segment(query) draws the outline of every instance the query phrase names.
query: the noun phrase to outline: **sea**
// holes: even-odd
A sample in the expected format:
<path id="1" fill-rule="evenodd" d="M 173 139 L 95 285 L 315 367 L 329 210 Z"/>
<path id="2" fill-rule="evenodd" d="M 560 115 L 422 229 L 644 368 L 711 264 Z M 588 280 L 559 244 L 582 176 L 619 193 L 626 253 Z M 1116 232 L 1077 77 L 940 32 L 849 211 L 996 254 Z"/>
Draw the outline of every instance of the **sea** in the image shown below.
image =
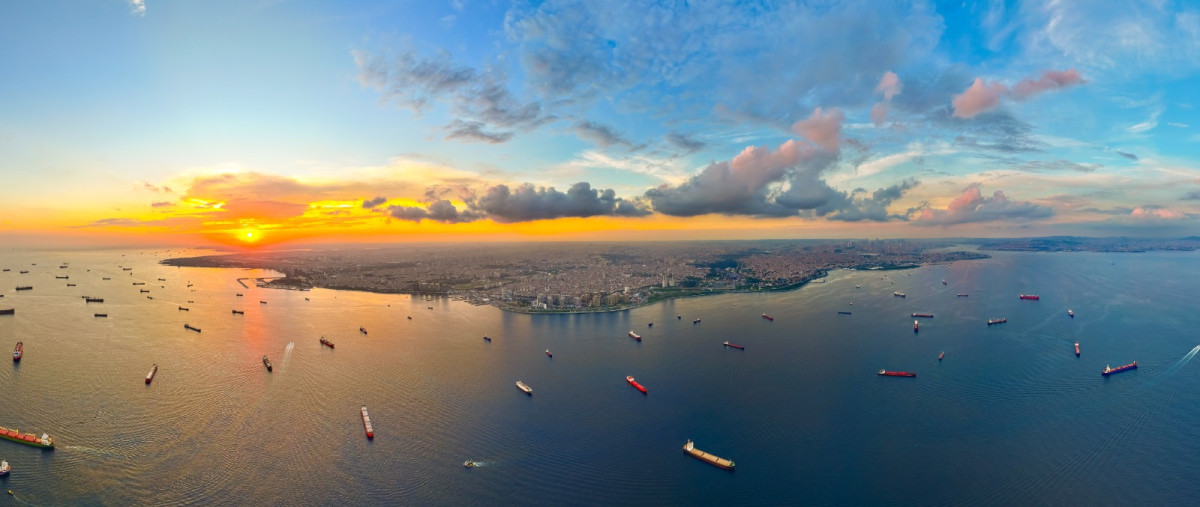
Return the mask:
<path id="1" fill-rule="evenodd" d="M 884 271 L 838 270 L 797 290 L 676 299 L 613 314 L 525 315 L 450 299 L 328 290 L 299 291 L 258 288 L 253 279 L 279 275 L 265 270 L 167 267 L 158 262 L 186 251 L 1 251 L 0 308 L 15 308 L 15 315 L 0 316 L 0 347 L 24 343 L 23 360 L 0 368 L 0 426 L 54 437 L 56 449 L 44 450 L 0 440 L 0 455 L 14 470 L 0 481 L 0 505 L 646 505 L 771 504 L 836 505 L 1191 505 L 1200 492 L 1200 352 L 1200 252 L 1086 253 L 993 253 L 986 259 Z M 689 438 L 700 449 L 736 462 L 733 472 L 717 468 L 682 452 Z M 367 406 L 376 436 L 366 439 L 359 411 Z M 1102 368 L 1136 362 L 1138 369 L 1102 377 Z M 914 371 L 913 378 L 879 376 L 880 369 Z M 625 382 L 629 374 L 649 390 L 644 395 Z M 520 379 L 534 390 L 527 396 L 514 386 Z M 159 369 L 151 385 L 143 380 L 155 363 Z"/>

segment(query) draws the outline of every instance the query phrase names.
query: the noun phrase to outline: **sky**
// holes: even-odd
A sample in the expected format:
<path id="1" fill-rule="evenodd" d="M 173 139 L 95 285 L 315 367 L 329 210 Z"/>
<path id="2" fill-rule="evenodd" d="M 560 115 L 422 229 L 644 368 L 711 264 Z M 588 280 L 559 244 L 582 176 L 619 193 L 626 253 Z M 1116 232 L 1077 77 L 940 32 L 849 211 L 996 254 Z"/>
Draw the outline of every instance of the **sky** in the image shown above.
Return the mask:
<path id="1" fill-rule="evenodd" d="M 273 0 L 201 1 L 158 0 L 0 1 L 0 243 L 100 245 L 287 245 L 330 242 L 760 239 L 785 238 L 1021 237 L 1055 235 L 1183 237 L 1200 231 L 1200 3 L 1164 0 L 1095 3 L 1090 1 L 973 2 L 548 0 L 539 2 L 489 0 L 328 2 Z"/>

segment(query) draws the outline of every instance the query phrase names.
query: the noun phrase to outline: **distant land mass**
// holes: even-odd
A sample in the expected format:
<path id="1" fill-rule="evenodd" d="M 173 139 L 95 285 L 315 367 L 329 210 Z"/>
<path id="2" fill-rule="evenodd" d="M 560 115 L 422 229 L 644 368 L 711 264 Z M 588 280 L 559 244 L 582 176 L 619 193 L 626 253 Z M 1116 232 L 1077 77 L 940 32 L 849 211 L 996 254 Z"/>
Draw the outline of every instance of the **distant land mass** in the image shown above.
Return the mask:
<path id="1" fill-rule="evenodd" d="M 980 251 L 1079 251 L 1134 252 L 1153 250 L 1196 250 L 1200 241 L 1107 238 L 1050 237 L 1017 239 L 787 240 L 632 243 L 540 243 L 465 245 L 419 245 L 333 248 L 229 254 L 163 260 L 163 264 L 173 266 L 271 269 L 283 273 L 284 277 L 262 282 L 263 287 L 305 290 L 315 288 L 451 297 L 477 304 L 490 304 L 509 311 L 532 313 L 569 313 L 618 311 L 673 298 L 737 292 L 790 290 L 821 279 L 834 269 L 886 270 L 989 257 Z"/>

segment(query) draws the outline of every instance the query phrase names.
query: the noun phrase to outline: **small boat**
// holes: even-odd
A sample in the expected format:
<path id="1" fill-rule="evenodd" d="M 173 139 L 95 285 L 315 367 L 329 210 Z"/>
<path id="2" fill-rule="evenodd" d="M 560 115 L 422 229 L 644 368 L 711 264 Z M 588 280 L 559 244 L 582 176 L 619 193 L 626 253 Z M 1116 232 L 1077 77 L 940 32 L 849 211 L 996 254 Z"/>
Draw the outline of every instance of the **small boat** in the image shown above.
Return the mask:
<path id="1" fill-rule="evenodd" d="M 1106 365 L 1105 369 L 1102 371 L 1102 375 L 1105 376 L 1115 373 L 1137 368 L 1137 361 L 1132 362 L 1132 363 L 1114 368 Z"/>
<path id="2" fill-rule="evenodd" d="M 939 362 L 940 361 L 944 358 L 945 354 L 944 350 L 938 357 Z"/>
<path id="3" fill-rule="evenodd" d="M 642 341 L 642 337 L 631 330 L 631 331 L 628 332 L 628 336 L 633 339 L 640 342 Z"/>
<path id="4" fill-rule="evenodd" d="M 913 328 L 914 332 L 918 332 L 919 330 L 919 321 L 914 320 L 914 323 Z"/>
<path id="5" fill-rule="evenodd" d="M 897 291 L 893 293 L 894 298 L 895 297 L 899 297 L 904 298 L 906 297 L 906 294 L 902 292 Z"/>
<path id="6" fill-rule="evenodd" d="M 431 306 L 427 306 L 427 309 L 431 310 L 434 308 Z"/>
<path id="7" fill-rule="evenodd" d="M 629 384 L 644 394 L 647 394 L 647 389 L 635 380 L 633 376 L 627 376 L 626 379 Z"/>
<path id="8" fill-rule="evenodd" d="M 915 318 L 932 318 L 935 316 L 931 313 L 912 313 L 911 316 Z"/>
<path id="9" fill-rule="evenodd" d="M 241 293 L 236 293 L 236 296 L 239 297 L 243 297 L 243 294 Z"/>
<path id="10" fill-rule="evenodd" d="M 19 362 L 23 356 L 23 342 L 18 341 L 14 349 L 13 354 L 13 362 Z"/>
<path id="11" fill-rule="evenodd" d="M 1080 355 L 1080 350 L 1079 343 L 1077 342 L 1075 342 L 1075 353 L 1078 358 Z"/>
<path id="12" fill-rule="evenodd" d="M 837 313 L 841 315 L 850 315 L 853 313 L 849 311 L 838 311 Z"/>
<path id="13" fill-rule="evenodd" d="M 145 383 L 150 385 L 158 369 L 157 364 L 154 364 L 151 370 L 150 370 L 145 378 Z"/>
<path id="14" fill-rule="evenodd" d="M 767 321 L 772 321 L 774 320 L 773 317 L 772 317 L 767 314 L 764 313 L 760 316 L 764 319 L 769 320 Z"/>
<path id="15" fill-rule="evenodd" d="M 151 296 L 146 296 L 147 299 L 153 300 L 154 298 Z"/>
<path id="16" fill-rule="evenodd" d="M 0 476 L 8 475 L 11 470 L 11 467 L 6 460 L 0 460 Z M 11 494 L 11 489 L 10 492 Z"/>
<path id="17" fill-rule="evenodd" d="M 100 317 L 107 318 L 109 314 L 105 313 L 96 313 L 95 312 L 94 317 Z"/>
<path id="18" fill-rule="evenodd" d="M 493 341 L 492 340 L 491 338 L 487 336 L 483 336 L 484 341 L 489 342 Z"/>
<path id="19" fill-rule="evenodd" d="M 681 315 L 677 315 L 677 320 L 681 320 L 682 318 L 682 316 Z"/>
<path id="20" fill-rule="evenodd" d="M 273 371 L 273 365 L 269 359 L 268 356 L 264 355 L 263 357 L 262 355 L 262 361 L 268 371 L 271 372 Z"/>
<path id="21" fill-rule="evenodd" d="M 1007 322 L 1007 318 L 1001 318 L 997 319 L 990 319 L 986 322 L 989 326 L 995 324 L 1003 323 Z"/>
<path id="22" fill-rule="evenodd" d="M 550 350 L 546 348 L 545 353 L 547 356 L 552 358 L 553 356 Z"/>
<path id="23" fill-rule="evenodd" d="M 690 455 L 700 460 L 727 470 L 734 470 L 735 464 L 732 460 L 721 458 L 701 450 L 695 448 L 693 442 L 689 439 L 682 449 Z"/>
<path id="24" fill-rule="evenodd" d="M 859 285 L 856 284 L 855 286 L 856 290 L 857 288 L 861 288 L 863 286 Z"/>
<path id="25" fill-rule="evenodd" d="M 742 350 L 744 350 L 744 346 L 733 344 L 728 341 L 724 341 L 723 344 L 726 347 Z"/>
<path id="26" fill-rule="evenodd" d="M 411 316 L 407 316 L 407 320 L 412 320 L 412 317 Z"/>
<path id="27" fill-rule="evenodd" d="M 263 300 L 260 300 L 260 304 L 267 304 L 267 301 Z"/>
<path id="28" fill-rule="evenodd" d="M 232 314 L 244 314 L 244 311 L 242 311 L 234 309 L 233 311 L 232 309 Z"/>
<path id="29" fill-rule="evenodd" d="M 190 325 L 185 323 L 183 327 L 187 330 L 189 330 L 197 332 L 201 332 L 201 329 L 191 326 Z"/>
<path id="30" fill-rule="evenodd" d="M 368 334 L 364 327 L 360 327 L 359 330 L 363 335 Z"/>
<path id="31" fill-rule="evenodd" d="M 947 283 L 945 279 L 943 279 L 942 282 L 943 285 L 947 285 Z"/>
<path id="32" fill-rule="evenodd" d="M 653 322 L 649 323 L 648 322 L 648 327 L 653 327 Z"/>
<path id="33" fill-rule="evenodd" d="M 186 307 L 178 306 L 178 311 L 190 311 L 190 309 Z"/>
<path id="34" fill-rule="evenodd" d="M 18 286 L 14 289 L 18 291 L 24 291 L 31 290 L 34 288 L 31 286 Z"/>
<path id="35" fill-rule="evenodd" d="M 532 389 L 521 380 L 516 381 L 516 386 L 522 391 L 528 395 L 532 395 Z"/>
<path id="36" fill-rule="evenodd" d="M 478 467 L 482 465 L 480 463 L 475 461 L 467 460 L 468 461 L 464 461 L 463 466 L 467 468 L 469 468 Z"/>
<path id="37" fill-rule="evenodd" d="M 1074 313 L 1072 309 L 1068 309 L 1068 313 L 1069 317 L 1074 318 Z"/>
<path id="38" fill-rule="evenodd" d="M 878 375 L 883 376 L 915 377 L 916 373 L 901 371 L 889 371 L 885 369 L 881 369 L 878 373 Z"/>
<path id="39" fill-rule="evenodd" d="M 960 297 L 969 297 L 969 294 L 958 294 L 955 296 Z"/>
<path id="40" fill-rule="evenodd" d="M 326 338 L 322 336 L 320 339 L 320 343 L 325 346 L 327 346 L 330 348 L 335 348 L 335 345 L 330 341 Z"/>
<path id="41" fill-rule="evenodd" d="M 85 303 L 102 303 L 104 302 L 104 298 L 85 297 Z"/>
<path id="42" fill-rule="evenodd" d="M 365 432 L 366 436 L 370 439 L 374 438 L 373 426 L 370 419 L 366 406 L 361 406 L 361 415 L 364 425 Z"/>
<path id="43" fill-rule="evenodd" d="M 1040 300 L 1040 296 L 1039 295 L 1029 294 L 1020 294 L 1019 299 L 1024 300 Z"/>
<path id="44" fill-rule="evenodd" d="M 693 320 L 693 324 L 696 324 L 701 323 L 701 319 L 699 318 Z"/>

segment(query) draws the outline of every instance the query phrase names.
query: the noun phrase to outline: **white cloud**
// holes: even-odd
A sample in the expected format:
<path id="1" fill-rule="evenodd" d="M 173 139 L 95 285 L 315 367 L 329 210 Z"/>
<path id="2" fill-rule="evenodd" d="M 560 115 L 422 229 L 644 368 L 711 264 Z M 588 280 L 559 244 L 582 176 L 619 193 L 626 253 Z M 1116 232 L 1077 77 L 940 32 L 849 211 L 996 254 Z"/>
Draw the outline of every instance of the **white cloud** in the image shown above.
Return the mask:
<path id="1" fill-rule="evenodd" d="M 144 17 L 146 12 L 145 0 L 128 0 L 128 3 L 131 9 L 131 13 L 139 17 Z"/>
<path id="2" fill-rule="evenodd" d="M 1154 110 L 1146 121 L 1128 127 L 1127 130 L 1132 133 L 1142 133 L 1153 129 L 1158 126 L 1158 119 L 1162 112 L 1162 110 Z"/>

